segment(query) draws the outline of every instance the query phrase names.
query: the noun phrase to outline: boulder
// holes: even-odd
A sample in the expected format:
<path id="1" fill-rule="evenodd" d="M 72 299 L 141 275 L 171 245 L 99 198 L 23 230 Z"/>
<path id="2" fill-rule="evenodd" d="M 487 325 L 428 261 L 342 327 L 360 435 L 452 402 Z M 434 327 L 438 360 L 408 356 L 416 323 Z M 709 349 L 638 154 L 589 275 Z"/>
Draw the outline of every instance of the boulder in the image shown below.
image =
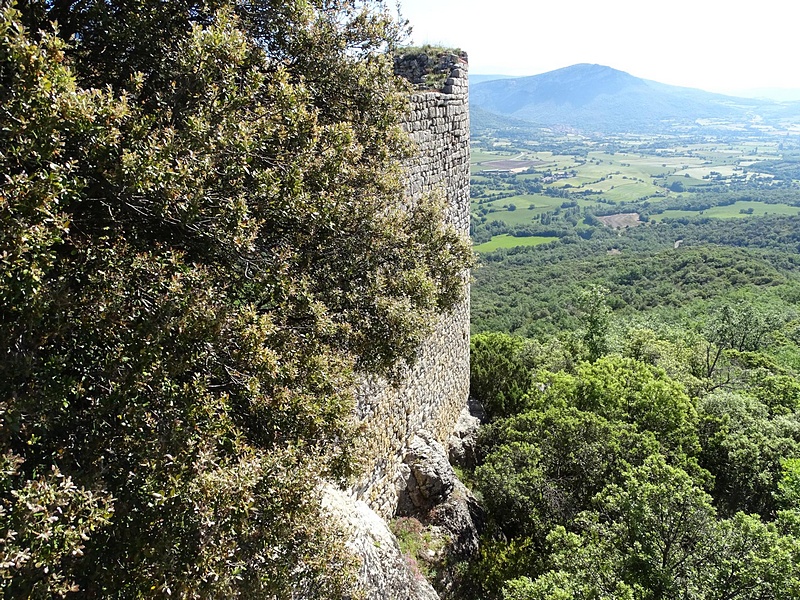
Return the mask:
<path id="1" fill-rule="evenodd" d="M 460 558 L 465 558 L 477 551 L 479 534 L 484 521 L 484 513 L 475 497 L 459 480 L 448 460 L 444 448 L 428 432 L 422 431 L 410 443 L 397 481 L 398 501 L 397 515 L 415 517 L 425 524 L 443 530 L 450 538 L 448 553 Z"/>
<path id="2" fill-rule="evenodd" d="M 474 496 L 458 479 L 447 458 L 444 447 L 428 433 L 423 431 L 416 436 L 409 445 L 397 480 L 398 502 L 397 516 L 416 518 L 425 528 L 429 545 L 440 550 L 430 557 L 421 556 L 437 573 L 435 581 L 437 589 L 450 596 L 460 577 L 457 565 L 475 555 L 478 551 L 480 534 L 485 520 L 483 511 Z"/>
<path id="3" fill-rule="evenodd" d="M 437 593 L 401 551 L 396 539 L 383 520 L 362 501 L 358 501 L 332 486 L 326 486 L 323 495 L 323 505 L 332 518 L 337 519 L 348 533 L 347 545 L 362 562 L 358 572 L 358 582 L 366 600 L 439 600 Z"/>
<path id="4" fill-rule="evenodd" d="M 456 480 L 456 484 L 453 491 L 445 501 L 434 508 L 429 515 L 429 521 L 431 525 L 446 531 L 450 538 L 448 550 L 449 556 L 458 559 L 466 559 L 474 555 L 479 550 L 479 539 L 485 520 L 485 513 L 475 497 L 460 481 Z"/>
<path id="5" fill-rule="evenodd" d="M 479 428 L 485 417 L 484 409 L 477 400 L 470 398 L 467 405 L 462 411 L 448 442 L 448 454 L 450 463 L 461 467 L 473 469 L 477 464 L 476 452 Z"/>
<path id="6" fill-rule="evenodd" d="M 400 469 L 396 483 L 398 494 L 398 516 L 424 516 L 435 506 L 445 501 L 452 492 L 458 479 L 449 462 L 444 448 L 432 435 L 425 431 L 420 431 L 409 443 L 403 464 Z"/>

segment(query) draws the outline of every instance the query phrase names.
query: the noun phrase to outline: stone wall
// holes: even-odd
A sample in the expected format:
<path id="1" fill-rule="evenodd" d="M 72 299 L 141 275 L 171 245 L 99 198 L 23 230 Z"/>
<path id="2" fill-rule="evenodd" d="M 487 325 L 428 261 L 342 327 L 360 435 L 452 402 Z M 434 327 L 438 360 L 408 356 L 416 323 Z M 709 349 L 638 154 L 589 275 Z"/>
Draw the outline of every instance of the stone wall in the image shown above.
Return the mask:
<path id="1" fill-rule="evenodd" d="M 397 504 L 395 478 L 404 457 L 407 443 L 422 429 L 429 431 L 444 445 L 469 397 L 469 289 L 465 274 L 466 300 L 453 311 L 440 319 L 433 334 L 421 348 L 418 361 L 406 372 L 398 385 L 393 386 L 381 379 L 373 378 L 364 381 L 357 393 L 357 415 L 365 429 L 363 456 L 366 464 L 365 475 L 351 490 L 356 499 L 364 501 L 383 518 L 393 517 Z M 467 236 L 469 229 L 469 136 L 467 55 L 446 52 L 433 55 L 429 52 L 399 57 L 396 62 L 396 71 L 411 81 L 416 88 L 411 97 L 411 110 L 404 125 L 420 151 L 404 165 L 405 187 L 411 201 L 428 193 L 443 193 L 447 199 L 447 219 Z"/>

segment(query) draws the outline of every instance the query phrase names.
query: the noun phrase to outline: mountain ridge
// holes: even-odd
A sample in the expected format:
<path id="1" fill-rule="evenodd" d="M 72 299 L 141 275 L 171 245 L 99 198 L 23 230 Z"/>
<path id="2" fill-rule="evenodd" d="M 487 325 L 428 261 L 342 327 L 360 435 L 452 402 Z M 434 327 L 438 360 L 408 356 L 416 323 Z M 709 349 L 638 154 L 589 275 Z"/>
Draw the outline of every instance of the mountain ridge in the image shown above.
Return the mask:
<path id="1" fill-rule="evenodd" d="M 604 131 L 615 130 L 647 130 L 694 123 L 701 119 L 742 122 L 750 122 L 755 118 L 772 122 L 797 113 L 797 103 L 738 97 L 718 94 L 697 89 L 670 85 L 633 76 L 629 73 L 598 64 L 582 63 L 537 75 L 484 81 L 473 85 L 470 100 L 472 105 L 486 112 L 544 126 L 566 126 Z"/>

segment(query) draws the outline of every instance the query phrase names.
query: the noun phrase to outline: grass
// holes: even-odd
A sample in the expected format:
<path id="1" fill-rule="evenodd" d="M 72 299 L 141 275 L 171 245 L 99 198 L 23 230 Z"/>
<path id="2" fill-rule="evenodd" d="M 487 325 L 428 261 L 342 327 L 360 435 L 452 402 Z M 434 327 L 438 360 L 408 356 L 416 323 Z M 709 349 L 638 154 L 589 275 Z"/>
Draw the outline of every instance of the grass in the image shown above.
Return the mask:
<path id="1" fill-rule="evenodd" d="M 614 188 L 606 191 L 603 196 L 608 199 L 617 202 L 630 202 L 637 201 L 658 193 L 663 190 L 651 184 L 631 181 L 624 181 L 620 183 L 614 178 Z"/>
<path id="2" fill-rule="evenodd" d="M 491 212 L 486 215 L 488 221 L 498 220 L 510 225 L 523 225 L 532 223 L 534 215 L 538 214 L 537 209 L 531 210 L 524 208 L 518 208 L 514 211 L 500 210 L 496 212 Z"/>
<path id="3" fill-rule="evenodd" d="M 542 183 L 544 190 L 565 190 L 583 209 L 597 207 L 602 212 L 615 205 L 641 204 L 644 208 L 667 197 L 691 197 L 696 191 L 734 181 L 742 181 L 743 166 L 762 156 L 779 156 L 777 145 L 759 141 L 732 144 L 723 142 L 705 143 L 680 143 L 671 147 L 639 148 L 636 143 L 617 139 L 617 148 L 625 148 L 611 153 L 597 145 L 584 154 L 564 154 L 524 145 L 519 147 L 510 140 L 501 140 L 508 143 L 508 150 L 503 150 L 495 140 L 495 147 L 475 148 L 472 153 L 471 168 L 475 183 L 490 183 L 491 187 L 483 193 L 500 195 L 514 189 L 513 181 L 523 182 L 566 171 L 571 176 Z M 566 199 L 541 193 L 483 200 L 482 204 L 472 203 L 473 218 L 484 220 L 479 214 L 481 207 L 495 210 L 484 217 L 486 221 L 498 220 L 511 226 L 530 224 L 536 216 L 556 211 Z M 705 211 L 670 211 L 652 217 L 656 219 L 704 216 L 720 218 L 739 218 L 769 214 L 790 215 L 800 214 L 800 209 L 787 205 L 764 204 L 757 202 L 739 202 L 732 206 L 711 208 Z M 481 171 L 491 167 L 486 164 L 497 160 L 520 161 L 521 167 L 529 163 L 522 161 L 536 161 L 531 173 L 519 173 L 509 180 L 482 176 Z M 478 251 L 523 245 L 522 238 L 503 239 L 479 246 Z M 687 188 L 685 192 L 667 191 L 675 181 Z M 517 207 L 515 211 L 506 210 L 511 203 Z M 594 143 L 586 143 L 583 147 L 592 147 Z"/>
<path id="4" fill-rule="evenodd" d="M 656 215 L 652 215 L 651 220 L 656 221 L 661 221 L 667 218 L 692 218 L 701 216 L 712 218 L 744 218 L 752 216 L 761 216 L 769 214 L 778 215 L 800 215 L 800 207 L 783 204 L 771 204 L 753 201 L 739 201 L 727 206 L 717 206 L 701 211 L 675 210 L 668 210 Z M 751 208 L 754 210 L 751 214 L 740 212 Z"/>
<path id="5" fill-rule="evenodd" d="M 536 194 L 529 195 L 521 195 L 489 201 L 485 201 L 480 205 L 473 201 L 472 206 L 473 216 L 482 207 L 487 207 L 495 210 L 486 215 L 487 221 L 498 220 L 510 225 L 527 224 L 531 223 L 534 216 L 552 212 L 566 200 L 559 198 Z M 506 207 L 512 204 L 518 207 L 513 211 L 508 211 Z"/>
<path id="6" fill-rule="evenodd" d="M 490 167 L 483 166 L 483 163 L 501 160 L 513 160 L 519 157 L 519 153 L 512 151 L 492 151 L 478 150 L 472 149 L 470 155 L 470 167 L 471 173 L 475 174 L 479 173 L 485 169 L 489 169 Z"/>
<path id="7" fill-rule="evenodd" d="M 400 517 L 390 523 L 390 528 L 396 537 L 402 553 L 412 572 L 429 580 L 434 578 L 441 567 L 442 554 L 448 542 L 447 534 L 443 535 L 435 535 L 430 528 L 426 528 L 421 522 L 412 517 Z"/>
<path id="8" fill-rule="evenodd" d="M 555 237 L 540 236 L 520 237 L 516 237 L 505 234 L 495 236 L 489 241 L 473 247 L 477 252 L 490 252 L 502 248 L 509 248 L 521 246 L 536 246 L 559 239 Z"/>
<path id="9" fill-rule="evenodd" d="M 685 187 L 710 186 L 716 183 L 709 180 L 698 179 L 694 177 L 675 174 L 668 176 L 665 180 L 665 186 L 668 186 L 675 182 L 681 182 Z M 686 171 L 682 172 L 686 174 Z"/>

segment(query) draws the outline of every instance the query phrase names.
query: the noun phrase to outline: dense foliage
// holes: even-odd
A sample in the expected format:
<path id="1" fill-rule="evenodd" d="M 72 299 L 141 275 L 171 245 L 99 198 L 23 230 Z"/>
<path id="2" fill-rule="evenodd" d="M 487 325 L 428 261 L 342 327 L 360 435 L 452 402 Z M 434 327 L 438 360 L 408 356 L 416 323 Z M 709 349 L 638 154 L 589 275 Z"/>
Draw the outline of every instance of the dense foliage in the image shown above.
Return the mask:
<path id="1" fill-rule="evenodd" d="M 464 596 L 513 600 L 594 598 L 647 599 L 796 598 L 800 592 L 800 512 L 798 478 L 800 459 L 800 339 L 797 334 L 798 269 L 797 262 L 798 226 L 795 217 L 770 217 L 740 221 L 698 220 L 660 224 L 586 240 L 562 240 L 544 247 L 498 251 L 485 256 L 473 287 L 473 329 L 472 348 L 472 394 L 484 403 L 489 419 L 481 434 L 478 468 L 466 475 L 482 498 L 490 519 L 480 555 L 470 566 Z"/>
<path id="2" fill-rule="evenodd" d="M 607 302 L 616 312 L 630 315 L 642 311 L 704 315 L 713 298 L 748 296 L 761 307 L 776 304 L 779 311 L 792 311 L 799 294 L 800 273 L 797 250 L 800 245 L 800 221 L 795 217 L 764 217 L 738 220 L 710 219 L 642 226 L 620 235 L 607 231 L 586 241 L 571 236 L 543 246 L 500 250 L 483 256 L 483 264 L 474 271 L 475 281 L 472 290 L 472 332 L 503 331 L 534 337 L 542 333 L 573 330 L 579 326 L 581 295 L 589 286 L 599 285 L 609 290 Z"/>
<path id="3" fill-rule="evenodd" d="M 613 599 L 705 599 L 796 598 L 800 592 L 800 519 L 798 465 L 800 461 L 800 400 L 797 369 L 774 357 L 799 348 L 781 333 L 787 329 L 782 319 L 771 320 L 760 335 L 751 320 L 757 317 L 747 304 L 723 304 L 709 315 L 702 334 L 667 336 L 632 323 L 617 337 L 609 333 L 607 351 L 597 358 L 582 340 L 593 316 L 588 313 L 571 343 L 537 342 L 494 332 L 472 336 L 473 382 L 495 382 L 472 388 L 486 406 L 489 419 L 480 436 L 480 465 L 469 475 L 490 517 L 480 555 L 470 567 L 465 596 L 508 600 Z M 717 367 L 727 372 L 724 380 L 703 367 L 718 348 Z"/>
<path id="4" fill-rule="evenodd" d="M 653 123 L 594 134 L 599 116 L 581 130 L 535 128 L 473 107 L 472 237 L 482 255 L 472 288 L 471 395 L 482 403 L 488 417 L 479 434 L 476 466 L 463 473 L 488 512 L 479 556 L 467 565 L 458 598 L 517 600 L 698 600 L 799 598 L 800 594 L 800 339 L 798 327 L 800 220 L 795 214 L 800 203 L 797 147 L 780 129 L 755 131 L 732 114 L 676 130 L 663 120 L 660 135 L 648 134 Z M 578 87 L 554 81 L 555 96 L 591 88 L 594 74 L 582 73 Z M 508 80 L 482 84 L 477 91 L 507 86 Z M 647 108 L 612 114 L 617 120 Z"/>
<path id="5" fill-rule="evenodd" d="M 390 373 L 398 361 L 411 360 L 434 315 L 457 301 L 470 250 L 452 229 L 442 227 L 437 200 L 422 201 L 412 212 L 403 212 L 397 162 L 410 150 L 397 122 L 405 106 L 404 86 L 392 77 L 389 51 L 403 32 L 378 2 L 326 1 L 49 2 L 36 0 L 0 5 L 0 456 L 0 583 L 5 597 L 180 598 L 341 598 L 347 591 L 350 559 L 319 508 L 316 492 L 324 478 L 345 478 L 353 468 L 350 388 L 355 370 Z"/>

